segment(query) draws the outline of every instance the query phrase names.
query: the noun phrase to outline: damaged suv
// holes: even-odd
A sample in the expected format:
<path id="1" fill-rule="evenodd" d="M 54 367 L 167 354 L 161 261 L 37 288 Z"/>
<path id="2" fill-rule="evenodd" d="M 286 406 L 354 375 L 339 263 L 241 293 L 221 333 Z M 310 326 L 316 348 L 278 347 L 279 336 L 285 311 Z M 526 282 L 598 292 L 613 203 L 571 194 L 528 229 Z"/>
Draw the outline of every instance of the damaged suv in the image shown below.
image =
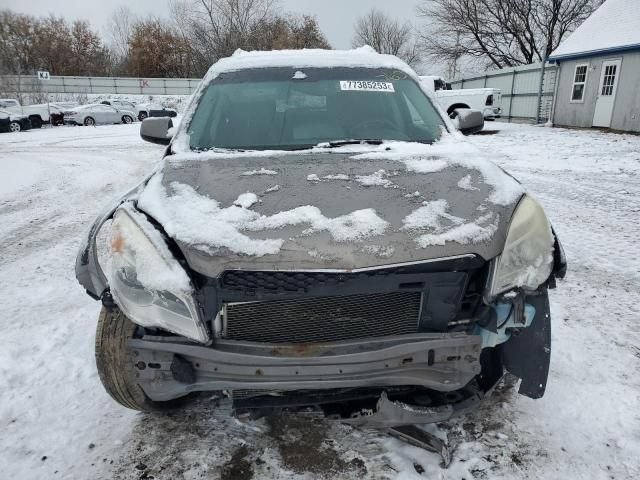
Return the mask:
<path id="1" fill-rule="evenodd" d="M 231 398 L 236 413 L 312 406 L 346 422 L 385 426 L 441 421 L 478 405 L 507 371 L 522 379 L 518 392 L 537 399 L 545 392 L 550 356 L 550 323 L 548 291 L 567 270 L 563 251 L 541 206 L 510 176 L 466 142 L 405 62 L 364 48 L 350 51 L 239 52 L 212 65 L 176 129 L 169 118 L 146 119 L 140 128 L 143 139 L 167 145 L 161 167 L 95 220 L 77 258 L 76 277 L 89 294 L 103 303 L 95 343 L 99 375 L 109 395 L 128 408 L 149 411 L 175 407 L 195 392 L 220 392 Z M 110 227 L 110 260 L 101 264 L 97 239 L 102 228 Z"/>

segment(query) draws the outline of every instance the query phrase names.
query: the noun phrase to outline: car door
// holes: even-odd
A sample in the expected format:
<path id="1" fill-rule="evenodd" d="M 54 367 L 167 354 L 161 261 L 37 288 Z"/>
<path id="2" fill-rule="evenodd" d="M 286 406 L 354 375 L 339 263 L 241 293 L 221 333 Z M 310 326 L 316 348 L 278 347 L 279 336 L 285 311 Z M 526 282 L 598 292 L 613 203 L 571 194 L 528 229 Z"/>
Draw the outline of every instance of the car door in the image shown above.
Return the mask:
<path id="1" fill-rule="evenodd" d="M 114 107 L 109 106 L 108 105 L 106 114 L 107 118 L 107 123 L 119 123 L 123 120 L 121 120 L 121 115 L 118 109 Z"/>
<path id="2" fill-rule="evenodd" d="M 110 106 L 104 105 L 95 106 L 93 110 L 96 114 L 95 119 L 97 123 L 104 124 L 108 124 L 115 123 L 119 120 L 116 120 L 118 116 L 116 109 Z"/>

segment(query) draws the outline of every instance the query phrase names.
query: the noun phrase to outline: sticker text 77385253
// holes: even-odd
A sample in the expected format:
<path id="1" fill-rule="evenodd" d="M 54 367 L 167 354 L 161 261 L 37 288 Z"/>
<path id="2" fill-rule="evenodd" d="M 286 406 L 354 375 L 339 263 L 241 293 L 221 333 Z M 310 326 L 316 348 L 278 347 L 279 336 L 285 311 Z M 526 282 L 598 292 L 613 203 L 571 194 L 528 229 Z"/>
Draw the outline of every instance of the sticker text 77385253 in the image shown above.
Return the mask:
<path id="1" fill-rule="evenodd" d="M 380 92 L 395 93 L 393 83 L 389 82 L 371 81 L 361 81 L 345 80 L 340 82 L 340 86 L 341 90 L 346 91 L 357 91 Z"/>

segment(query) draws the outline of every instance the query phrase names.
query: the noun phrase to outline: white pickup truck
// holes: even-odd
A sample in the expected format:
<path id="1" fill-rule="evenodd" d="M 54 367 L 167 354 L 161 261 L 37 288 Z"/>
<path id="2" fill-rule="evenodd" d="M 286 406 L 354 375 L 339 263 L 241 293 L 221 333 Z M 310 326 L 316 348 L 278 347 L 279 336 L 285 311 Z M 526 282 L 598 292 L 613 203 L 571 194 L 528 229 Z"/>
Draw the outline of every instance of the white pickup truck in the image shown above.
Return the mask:
<path id="1" fill-rule="evenodd" d="M 0 109 L 5 111 L 27 116 L 31 124 L 32 128 L 41 128 L 43 124 L 50 124 L 50 115 L 61 114 L 65 106 L 75 105 L 75 103 L 60 104 L 56 103 L 22 106 L 18 100 L 4 98 L 6 99 L 0 99 Z"/>
<path id="2" fill-rule="evenodd" d="M 463 108 L 469 108 L 483 112 L 485 120 L 493 120 L 501 116 L 501 89 L 493 88 L 459 89 L 452 90 L 451 85 L 438 76 L 420 76 L 421 80 L 423 84 L 429 91 L 433 92 L 441 106 L 452 119 L 457 115 L 456 109 Z"/>

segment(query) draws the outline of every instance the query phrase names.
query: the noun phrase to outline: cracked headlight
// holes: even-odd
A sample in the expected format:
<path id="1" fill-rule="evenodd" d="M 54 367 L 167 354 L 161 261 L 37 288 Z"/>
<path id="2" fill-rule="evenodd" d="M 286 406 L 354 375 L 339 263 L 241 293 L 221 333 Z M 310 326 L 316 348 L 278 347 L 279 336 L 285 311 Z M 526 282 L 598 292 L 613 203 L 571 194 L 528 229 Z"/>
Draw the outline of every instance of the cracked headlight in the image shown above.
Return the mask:
<path id="1" fill-rule="evenodd" d="M 125 315 L 134 322 L 145 327 L 158 327 L 203 343 L 209 341 L 209 334 L 200 319 L 193 295 L 193 288 L 189 278 L 179 262 L 173 257 L 160 233 L 149 222 L 145 216 L 139 212 L 129 203 L 124 203 L 114 214 L 111 239 L 112 261 L 110 278 L 111 292 L 116 302 Z"/>
<path id="2" fill-rule="evenodd" d="M 518 205 L 512 217 L 503 251 L 495 260 L 489 295 L 492 299 L 496 295 L 517 287 L 534 290 L 547 280 L 552 271 L 554 239 L 550 224 L 542 208 L 532 197 L 525 195 Z"/>

